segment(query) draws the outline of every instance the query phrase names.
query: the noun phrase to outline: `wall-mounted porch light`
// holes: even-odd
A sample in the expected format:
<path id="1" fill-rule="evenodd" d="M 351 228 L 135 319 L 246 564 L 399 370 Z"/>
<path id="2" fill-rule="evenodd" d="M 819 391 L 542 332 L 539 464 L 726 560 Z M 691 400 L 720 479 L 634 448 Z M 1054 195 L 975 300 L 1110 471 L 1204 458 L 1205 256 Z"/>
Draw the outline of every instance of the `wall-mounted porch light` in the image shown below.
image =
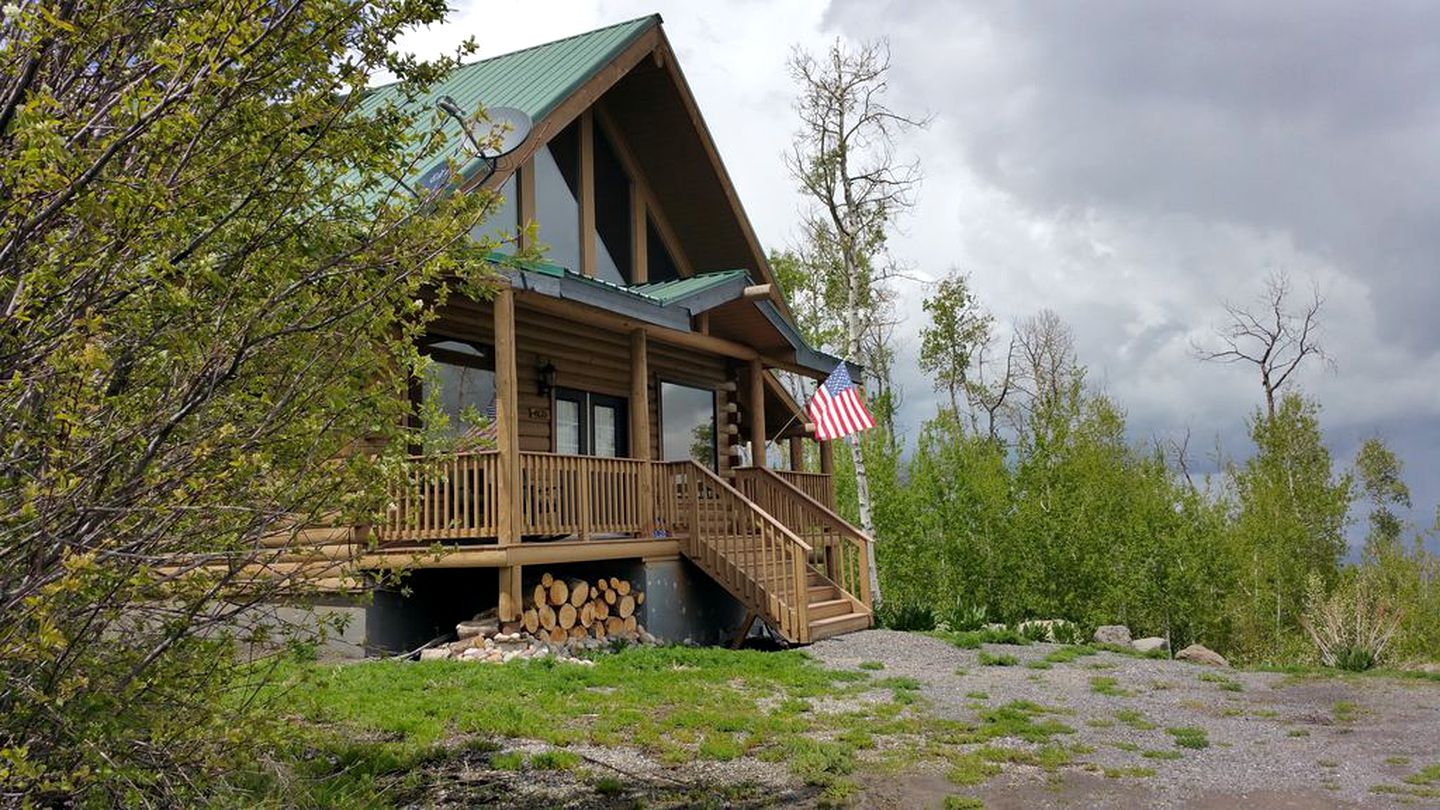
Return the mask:
<path id="1" fill-rule="evenodd" d="M 556 369 L 552 363 L 547 360 L 543 360 L 537 369 L 538 393 L 542 396 L 547 396 L 553 391 L 556 381 Z"/>

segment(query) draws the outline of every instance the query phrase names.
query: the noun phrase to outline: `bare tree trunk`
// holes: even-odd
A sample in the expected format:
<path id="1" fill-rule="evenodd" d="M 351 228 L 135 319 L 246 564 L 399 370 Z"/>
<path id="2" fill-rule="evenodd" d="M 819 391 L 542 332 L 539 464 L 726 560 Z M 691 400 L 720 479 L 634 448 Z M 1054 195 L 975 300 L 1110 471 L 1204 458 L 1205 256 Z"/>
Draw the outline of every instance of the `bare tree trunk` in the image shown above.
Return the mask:
<path id="1" fill-rule="evenodd" d="M 866 546 L 870 589 L 874 606 L 879 606 L 883 600 L 878 578 L 875 550 L 875 536 L 868 477 L 862 447 L 857 437 L 852 435 L 849 441 L 856 481 L 857 504 L 862 531 L 872 540 Z M 862 276 L 854 260 L 853 251 L 846 250 L 845 258 L 849 275 L 847 283 L 847 357 L 857 357 L 860 353 L 862 332 L 859 303 L 861 292 Z"/>

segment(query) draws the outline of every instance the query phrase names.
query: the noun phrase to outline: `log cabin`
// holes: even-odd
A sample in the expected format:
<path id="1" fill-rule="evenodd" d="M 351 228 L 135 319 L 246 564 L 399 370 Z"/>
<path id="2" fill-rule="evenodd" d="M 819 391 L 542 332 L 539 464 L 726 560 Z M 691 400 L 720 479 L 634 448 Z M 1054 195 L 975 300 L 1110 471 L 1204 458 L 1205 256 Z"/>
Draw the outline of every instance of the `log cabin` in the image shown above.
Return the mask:
<path id="1" fill-rule="evenodd" d="M 491 415 L 490 446 L 465 452 L 412 455 L 409 482 L 393 492 L 389 512 L 379 525 L 334 536 L 336 543 L 353 543 L 357 531 L 374 531 L 373 542 L 347 573 L 405 567 L 410 584 L 405 593 L 378 592 L 366 613 L 370 644 L 400 649 L 489 605 L 512 621 L 539 576 L 624 577 L 646 592 L 643 621 L 657 637 L 713 641 L 744 634 L 756 620 L 793 645 L 870 626 L 872 618 L 865 535 L 836 514 L 829 443 L 807 451 L 812 426 L 776 376 L 777 369 L 822 381 L 840 361 L 808 345 L 797 328 L 656 14 L 459 67 L 412 102 L 430 106 L 447 97 L 464 109 L 507 107 L 525 112 L 534 124 L 521 146 L 489 167 L 460 167 L 460 188 L 496 188 L 505 201 L 483 227 L 511 251 L 535 237 L 545 246 L 545 261 L 496 261 L 503 280 L 492 300 L 448 299 L 423 341 L 432 371 L 416 383 L 417 395 L 432 397 L 457 427 L 468 413 Z M 381 86 L 366 103 L 381 103 L 394 89 Z"/>

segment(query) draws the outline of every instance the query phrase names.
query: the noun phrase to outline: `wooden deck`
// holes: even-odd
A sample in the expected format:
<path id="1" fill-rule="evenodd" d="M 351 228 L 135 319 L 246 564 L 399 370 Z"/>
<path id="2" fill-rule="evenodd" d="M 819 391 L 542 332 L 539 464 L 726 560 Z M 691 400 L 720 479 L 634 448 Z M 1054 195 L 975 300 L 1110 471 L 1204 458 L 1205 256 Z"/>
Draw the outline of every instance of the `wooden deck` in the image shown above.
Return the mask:
<path id="1" fill-rule="evenodd" d="M 305 570 L 334 590 L 358 586 L 367 569 L 509 567 L 630 558 L 685 556 L 788 639 L 798 643 L 871 623 L 866 537 L 835 514 L 825 501 L 834 497 L 828 475 L 746 468 L 735 471 L 735 486 L 693 460 L 671 462 L 521 452 L 518 514 L 519 542 L 504 542 L 498 453 L 482 452 L 412 459 L 408 477 L 393 490 L 386 520 L 372 528 L 336 529 L 310 536 L 307 547 L 276 548 L 277 558 L 266 570 Z"/>

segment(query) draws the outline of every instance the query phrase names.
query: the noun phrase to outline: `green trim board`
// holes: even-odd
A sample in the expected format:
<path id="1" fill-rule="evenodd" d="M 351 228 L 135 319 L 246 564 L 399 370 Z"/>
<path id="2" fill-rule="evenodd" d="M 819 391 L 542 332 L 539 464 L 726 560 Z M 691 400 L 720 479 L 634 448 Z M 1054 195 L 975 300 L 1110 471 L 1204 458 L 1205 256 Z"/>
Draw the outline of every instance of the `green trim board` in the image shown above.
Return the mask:
<path id="1" fill-rule="evenodd" d="M 695 282 L 672 293 L 667 299 L 645 292 L 646 287 L 662 287 L 670 282 L 628 287 L 586 276 L 547 262 L 523 260 L 497 254 L 491 260 L 517 290 L 531 291 L 552 297 L 590 305 L 645 322 L 679 331 L 692 332 L 691 316 L 709 307 L 692 308 L 692 304 L 707 298 L 707 294 L 724 292 L 726 302 L 741 298 L 750 278 L 743 270 L 732 270 L 703 274 L 684 281 Z M 841 361 L 829 354 L 812 348 L 780 312 L 771 300 L 753 302 L 768 321 L 772 323 L 792 347 L 798 364 L 821 374 L 830 374 Z M 846 363 L 853 378 L 862 379 L 862 368 L 853 363 Z"/>

